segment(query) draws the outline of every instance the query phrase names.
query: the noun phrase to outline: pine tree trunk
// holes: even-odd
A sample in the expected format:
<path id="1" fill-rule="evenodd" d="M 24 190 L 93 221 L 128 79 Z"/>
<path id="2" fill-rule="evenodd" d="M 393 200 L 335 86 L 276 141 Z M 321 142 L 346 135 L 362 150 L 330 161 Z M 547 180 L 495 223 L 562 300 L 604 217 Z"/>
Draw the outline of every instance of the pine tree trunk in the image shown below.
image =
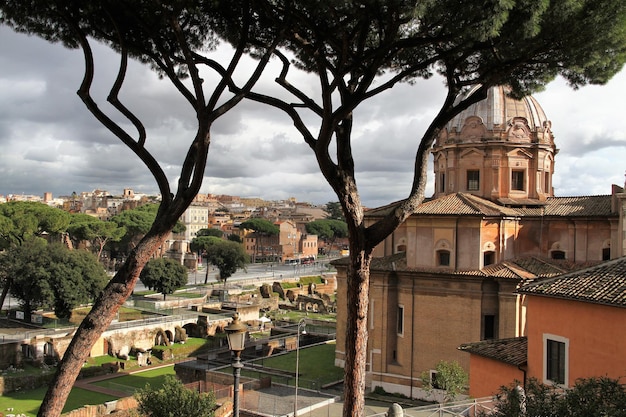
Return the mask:
<path id="1" fill-rule="evenodd" d="M 367 329 L 368 306 L 369 300 L 369 283 L 371 254 L 362 249 L 354 248 L 351 243 L 350 252 L 351 266 L 348 270 L 347 277 L 347 317 L 344 374 L 344 398 L 343 417 L 363 417 L 365 406 L 364 402 L 368 334 Z"/>
<path id="2" fill-rule="evenodd" d="M 159 230 L 159 232 L 151 232 L 136 246 L 123 266 L 105 288 L 97 299 L 90 312 L 79 326 L 58 367 L 55 375 L 44 398 L 38 413 L 37 417 L 59 417 L 76 379 L 93 346 L 101 335 L 109 326 L 120 307 L 132 293 L 141 271 L 151 256 L 163 244 L 170 231 Z"/>
<path id="3" fill-rule="evenodd" d="M 11 285 L 12 279 L 8 276 L 5 281 L 5 284 L 0 295 L 0 310 L 1 310 L 3 306 L 9 291 Z"/>

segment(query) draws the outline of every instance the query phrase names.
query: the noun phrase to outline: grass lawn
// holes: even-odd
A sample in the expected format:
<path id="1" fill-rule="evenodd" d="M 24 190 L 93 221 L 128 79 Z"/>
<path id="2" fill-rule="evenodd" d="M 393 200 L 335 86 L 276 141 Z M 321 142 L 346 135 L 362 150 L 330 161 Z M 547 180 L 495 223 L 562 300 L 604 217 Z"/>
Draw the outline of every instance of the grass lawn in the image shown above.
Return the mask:
<path id="1" fill-rule="evenodd" d="M 48 387 L 43 387 L 33 390 L 3 394 L 0 398 L 0 408 L 3 412 L 9 408 L 13 408 L 12 414 L 17 414 L 22 413 L 30 417 L 35 417 Z M 70 394 L 63 410 L 64 413 L 81 407 L 86 404 L 101 404 L 105 402 L 117 399 L 116 397 L 85 390 L 78 388 L 73 388 Z"/>
<path id="2" fill-rule="evenodd" d="M 104 356 L 90 357 L 87 360 L 86 366 L 101 366 L 102 364 L 109 363 L 117 362 L 122 361 L 114 356 L 108 355 L 102 355 Z"/>
<path id="3" fill-rule="evenodd" d="M 152 351 L 159 350 L 164 350 L 173 349 L 173 350 L 186 348 L 190 346 L 197 347 L 195 348 L 200 348 L 207 344 L 207 340 L 203 338 L 188 337 L 186 340 L 184 345 L 177 343 L 170 345 L 166 346 L 158 345 L 152 347 Z"/>
<path id="4" fill-rule="evenodd" d="M 343 379 L 343 369 L 334 366 L 335 343 L 329 343 L 321 345 L 301 348 L 299 352 L 299 386 L 305 388 L 318 388 L 322 385 Z M 93 383 L 95 385 L 112 389 L 132 395 L 137 388 L 142 388 L 148 383 L 155 388 L 162 385 L 167 375 L 175 375 L 174 366 L 170 365 L 128 375 L 124 375 Z M 23 413 L 29 417 L 35 417 L 47 389 L 43 387 L 35 390 L 11 393 L 0 396 L 0 412 L 5 412 L 9 408 L 13 408 L 13 414 Z M 66 412 L 80 407 L 86 404 L 99 404 L 116 399 L 115 397 L 77 388 L 73 388 L 63 411 Z M 295 373 L 296 352 L 293 351 L 283 355 L 267 358 L 257 361 L 267 367 Z M 97 362 L 107 362 L 115 358 L 103 356 L 96 358 L 89 358 Z M 292 377 L 280 382 L 293 385 L 296 380 Z M 190 337 L 189 342 L 196 343 L 202 342 L 202 338 L 197 342 Z M 244 367 L 242 374 L 247 374 L 248 370 Z M 223 370 L 232 374 L 232 369 Z M 254 377 L 258 375 L 249 375 Z"/>
<path id="5" fill-rule="evenodd" d="M 186 292 L 182 291 L 180 292 L 176 292 L 170 296 L 173 296 L 171 297 L 185 298 L 192 299 L 197 298 L 201 298 L 205 296 L 205 294 L 193 292 Z"/>
<path id="6" fill-rule="evenodd" d="M 343 379 L 344 369 L 334 366 L 336 343 L 329 343 L 316 346 L 300 348 L 299 355 L 299 378 L 319 381 L 323 384 L 334 382 Z M 263 365 L 267 367 L 283 370 L 295 372 L 296 364 L 296 352 L 293 351 L 287 354 L 279 356 L 267 358 L 263 360 Z"/>
<path id="7" fill-rule="evenodd" d="M 130 375 L 126 375 L 97 382 L 92 385 L 108 388 L 127 393 L 128 395 L 132 395 L 137 388 L 142 388 L 149 383 L 152 387 L 157 387 L 162 385 L 167 375 L 175 375 L 174 365 L 157 368 L 142 372 L 135 373 Z"/>
<path id="8" fill-rule="evenodd" d="M 338 381 L 343 379 L 344 373 L 343 368 L 336 367 L 334 364 L 335 350 L 336 346 L 334 342 L 315 346 L 301 348 L 299 352 L 299 386 L 307 388 L 312 388 L 316 389 L 326 384 Z M 296 352 L 292 351 L 286 354 L 279 355 L 255 361 L 256 364 L 261 364 L 265 367 L 295 373 L 296 365 Z M 282 378 L 278 376 L 271 376 L 279 382 L 291 385 L 295 385 L 295 380 L 294 376 Z M 259 376 L 257 372 L 248 370 L 244 367 L 241 374 L 256 378 Z M 232 369 L 226 368 L 224 372 L 232 373 Z"/>
<path id="9" fill-rule="evenodd" d="M 106 387 L 120 391 L 127 392 L 130 397 L 137 388 L 143 388 L 148 382 L 152 386 L 159 386 L 163 384 L 166 375 L 175 375 L 173 365 L 128 375 L 125 375 L 96 383 L 95 385 Z M 0 398 L 0 413 L 9 408 L 13 408 L 12 414 L 16 414 L 23 413 L 30 417 L 35 417 L 48 387 L 43 387 L 33 390 L 3 394 Z M 70 394 L 63 410 L 64 413 L 81 407 L 87 404 L 91 404 L 95 405 L 119 398 L 79 388 L 73 388 Z"/>

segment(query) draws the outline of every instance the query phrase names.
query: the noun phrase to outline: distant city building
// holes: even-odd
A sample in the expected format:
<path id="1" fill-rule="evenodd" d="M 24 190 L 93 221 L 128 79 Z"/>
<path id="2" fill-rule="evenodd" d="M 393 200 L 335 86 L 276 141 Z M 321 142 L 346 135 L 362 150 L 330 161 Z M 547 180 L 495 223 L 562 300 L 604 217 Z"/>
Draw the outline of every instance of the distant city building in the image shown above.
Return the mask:
<path id="1" fill-rule="evenodd" d="M 180 260 L 192 269 L 196 267 L 192 260 L 197 254 L 192 254 L 189 249 L 189 243 L 196 237 L 199 230 L 209 228 L 221 230 L 225 237 L 232 234 L 241 238 L 248 253 L 253 261 L 289 261 L 314 260 L 318 252 L 317 236 L 306 234 L 306 223 L 325 216 L 323 209 L 307 203 L 297 203 L 295 199 L 275 201 L 268 201 L 258 198 L 241 198 L 237 196 L 199 194 L 179 219 L 185 227 L 185 232 L 170 235 L 155 256 L 164 256 Z M 134 209 L 144 204 L 161 202 L 159 196 L 153 197 L 135 192 L 130 188 L 124 188 L 122 195 L 112 195 L 105 190 L 96 189 L 90 192 L 82 192 L 53 199 L 51 193 L 45 193 L 43 197 L 11 194 L 6 197 L 6 201 L 46 201 L 69 212 L 87 214 L 106 221 L 126 210 Z M 280 235 L 273 237 L 261 237 L 248 230 L 240 230 L 239 225 L 253 214 L 258 217 L 263 217 L 277 224 L 281 230 Z"/>

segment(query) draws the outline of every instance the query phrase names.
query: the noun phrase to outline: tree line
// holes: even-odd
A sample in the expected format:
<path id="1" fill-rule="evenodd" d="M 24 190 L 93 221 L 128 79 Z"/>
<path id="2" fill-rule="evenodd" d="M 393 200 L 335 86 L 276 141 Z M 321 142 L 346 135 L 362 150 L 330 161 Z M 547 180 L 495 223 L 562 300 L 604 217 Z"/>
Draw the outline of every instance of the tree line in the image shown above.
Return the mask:
<path id="1" fill-rule="evenodd" d="M 9 293 L 18 300 L 20 308 L 24 311 L 26 321 L 30 321 L 32 312 L 41 308 L 53 310 L 59 319 L 70 319 L 74 307 L 92 302 L 100 293 L 109 280 L 99 261 L 106 263 L 125 257 L 148 231 L 156 216 L 158 204 L 147 204 L 134 209 L 124 211 L 107 221 L 82 213 L 72 213 L 37 202 L 9 202 L 0 205 L 0 262 L 1 306 Z M 234 234 L 225 237 L 221 229 L 200 229 L 190 244 L 190 250 L 200 255 L 206 262 L 205 285 L 208 280 L 209 263 L 219 270 L 219 280 L 225 281 L 249 261 L 239 236 Z M 158 257 L 150 260 L 142 271 L 139 278 L 146 287 L 167 296 L 185 285 L 188 279 L 187 268 L 176 260 Z M 329 239 L 335 236 L 345 236 L 345 223 L 337 220 L 319 220 L 306 225 L 309 233 L 320 234 L 322 238 Z M 254 218 L 241 223 L 241 227 L 251 230 L 263 235 L 274 235 L 278 233 L 278 227 L 266 219 Z M 185 227 L 180 221 L 173 229 L 174 234 L 184 232 Z M 102 258 L 106 247 L 110 257 Z M 68 247 L 85 249 L 73 251 Z M 334 225 L 334 231 L 328 224 Z"/>

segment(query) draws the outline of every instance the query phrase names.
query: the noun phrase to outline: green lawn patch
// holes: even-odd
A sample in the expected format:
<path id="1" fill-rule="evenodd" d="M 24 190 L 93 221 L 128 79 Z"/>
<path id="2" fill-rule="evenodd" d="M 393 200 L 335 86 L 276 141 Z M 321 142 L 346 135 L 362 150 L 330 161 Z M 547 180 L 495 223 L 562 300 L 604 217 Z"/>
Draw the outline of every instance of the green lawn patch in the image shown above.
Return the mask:
<path id="1" fill-rule="evenodd" d="M 130 396 L 134 393 L 136 389 L 144 387 L 148 382 L 152 387 L 157 387 L 163 384 L 166 375 L 175 375 L 174 365 L 165 367 L 157 368 L 128 375 L 123 375 L 95 383 L 94 385 L 105 387 L 126 393 Z M 43 387 L 37 389 L 19 392 L 8 393 L 0 396 L 0 410 L 6 410 L 9 408 L 13 408 L 12 414 L 24 413 L 29 417 L 35 417 L 48 387 Z M 70 394 L 63 410 L 64 413 L 81 407 L 88 404 L 96 405 L 117 399 L 116 397 L 95 392 L 78 388 L 73 388 Z"/>
<path id="2" fill-rule="evenodd" d="M 299 352 L 299 379 L 298 386 L 303 388 L 318 389 L 323 385 L 335 382 L 343 379 L 344 373 L 343 369 L 334 365 L 335 351 L 335 342 L 314 346 L 301 348 Z M 254 361 L 255 364 L 260 365 L 266 368 L 267 373 L 260 372 L 255 370 L 251 367 L 244 367 L 242 370 L 242 375 L 254 378 L 258 378 L 270 375 L 274 382 L 295 386 L 296 354 L 295 350 L 291 352 Z M 232 368 L 228 367 L 219 371 L 232 374 Z"/>
<path id="3" fill-rule="evenodd" d="M 168 346 L 158 345 L 152 347 L 152 351 L 159 350 L 163 350 L 174 349 L 172 350 L 181 349 L 185 349 L 189 347 L 196 348 L 200 348 L 207 344 L 207 339 L 201 338 L 196 338 L 188 337 L 184 344 L 176 343 Z"/>
<path id="4" fill-rule="evenodd" d="M 334 366 L 336 343 L 328 343 L 311 347 L 301 347 L 299 353 L 299 378 L 303 379 L 318 380 L 323 384 L 334 382 L 343 378 L 344 369 Z M 274 357 L 267 358 L 263 360 L 263 365 L 271 368 L 295 372 L 296 364 L 296 352 L 292 351 L 287 354 Z"/>
<path id="5" fill-rule="evenodd" d="M 92 383 L 94 385 L 111 389 L 127 393 L 127 395 L 132 395 L 136 389 L 142 388 L 148 383 L 153 387 L 158 387 L 164 384 L 166 375 L 175 375 L 174 365 L 170 365 L 141 372 L 137 372 L 129 375 L 125 375 L 104 380 Z"/>
<path id="6" fill-rule="evenodd" d="M 122 360 L 116 357 L 109 355 L 102 355 L 104 356 L 91 357 L 87 359 L 87 362 L 85 366 L 100 366 L 107 363 L 121 362 Z"/>
<path id="7" fill-rule="evenodd" d="M 33 390 L 3 394 L 0 398 L 0 410 L 6 410 L 9 408 L 13 408 L 12 414 L 17 414 L 21 413 L 31 417 L 35 417 L 47 390 L 47 386 Z M 63 413 L 79 408 L 87 404 L 92 404 L 94 405 L 117 399 L 118 398 L 78 388 L 73 388 L 63 409 Z"/>
<path id="8" fill-rule="evenodd" d="M 175 292 L 172 296 L 180 298 L 194 299 L 195 298 L 201 298 L 205 296 L 205 294 L 192 292 Z"/>
<path id="9" fill-rule="evenodd" d="M 323 281 L 321 276 L 303 276 L 299 279 L 300 285 L 301 283 L 304 287 L 312 283 L 315 284 L 323 284 Z"/>

